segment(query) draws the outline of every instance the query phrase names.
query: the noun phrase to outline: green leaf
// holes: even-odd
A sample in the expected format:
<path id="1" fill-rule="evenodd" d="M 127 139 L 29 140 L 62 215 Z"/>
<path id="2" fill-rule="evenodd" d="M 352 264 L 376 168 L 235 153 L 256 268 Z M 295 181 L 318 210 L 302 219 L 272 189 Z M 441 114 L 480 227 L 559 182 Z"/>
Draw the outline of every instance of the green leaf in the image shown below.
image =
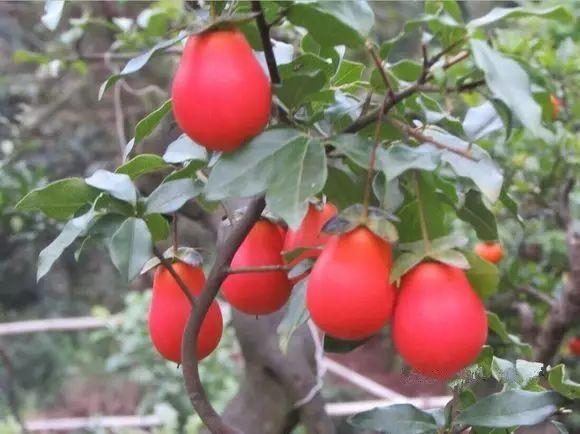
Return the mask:
<path id="1" fill-rule="evenodd" d="M 12 59 L 15 63 L 32 63 L 40 65 L 48 64 L 51 60 L 50 57 L 44 54 L 29 51 L 25 50 L 17 50 L 13 52 Z"/>
<path id="2" fill-rule="evenodd" d="M 54 182 L 44 187 L 32 190 L 27 194 L 16 204 L 15 208 L 20 211 L 25 211 L 40 210 L 49 217 L 61 220 L 71 217 L 82 206 L 93 202 L 100 192 L 86 184 L 84 180 L 80 178 L 66 178 Z"/>
<path id="3" fill-rule="evenodd" d="M 312 72 L 298 74 L 294 74 L 290 77 L 283 80 L 281 85 L 275 89 L 276 94 L 285 105 L 290 109 L 294 109 L 300 106 L 307 98 L 321 89 L 322 89 L 326 82 L 326 76 L 324 72 L 320 71 Z"/>
<path id="4" fill-rule="evenodd" d="M 360 115 L 363 103 L 353 96 L 345 93 L 337 89 L 334 92 L 334 102 L 330 104 L 325 108 L 324 113 L 325 119 L 330 120 L 333 124 L 334 128 L 338 130 L 346 128 L 349 125 Z"/>
<path id="5" fill-rule="evenodd" d="M 493 49 L 484 41 L 474 39 L 470 41 L 475 62 L 480 69 L 484 71 L 487 84 L 494 95 L 505 103 L 527 129 L 537 137 L 551 143 L 554 138 L 552 133 L 542 125 L 542 110 L 532 96 L 530 79 L 525 71 L 516 61 L 505 56 Z"/>
<path id="6" fill-rule="evenodd" d="M 475 144 L 471 144 L 437 127 L 427 127 L 424 131 L 425 135 L 453 149 L 465 151 L 469 149 L 473 159 L 469 159 L 461 155 L 447 150 L 443 150 L 441 156 L 441 160 L 449 164 L 453 170 L 458 176 L 471 179 L 474 183 L 490 202 L 494 203 L 499 198 L 503 182 L 503 175 L 498 167 L 485 150 Z M 430 144 L 426 144 L 422 146 L 435 147 Z"/>
<path id="7" fill-rule="evenodd" d="M 365 38 L 369 33 L 374 23 L 374 13 L 366 1 L 338 1 L 328 2 L 324 1 L 301 3 L 294 3 L 289 9 L 286 16 L 294 25 L 306 28 L 311 36 L 322 46 L 331 46 L 344 45 L 353 48 L 363 45 Z"/>
<path id="8" fill-rule="evenodd" d="M 442 250 L 444 251 L 433 252 L 429 252 L 429 256 L 435 260 L 454 267 L 462 269 L 469 269 L 470 265 L 464 254 L 456 250 Z"/>
<path id="9" fill-rule="evenodd" d="M 475 229 L 478 239 L 486 241 L 493 241 L 498 239 L 498 236 L 496 220 L 494 214 L 487 208 L 482 199 L 481 193 L 475 190 L 469 190 L 465 196 L 465 199 L 462 207 L 457 210 L 457 216 L 462 220 L 470 224 Z"/>
<path id="10" fill-rule="evenodd" d="M 468 23 L 467 27 L 472 30 L 478 27 L 485 26 L 506 18 L 510 18 L 531 17 L 535 16 L 547 19 L 553 19 L 565 23 L 569 23 L 573 22 L 574 18 L 570 11 L 565 6 L 557 6 L 552 8 L 542 9 L 532 9 L 523 7 L 509 8 L 498 7 L 493 9 L 486 15 L 473 20 Z"/>
<path id="11" fill-rule="evenodd" d="M 487 101 L 480 105 L 469 109 L 466 114 L 462 126 L 467 138 L 471 141 L 476 141 L 494 132 L 503 128 L 503 122 L 493 103 L 489 101 Z"/>
<path id="12" fill-rule="evenodd" d="M 580 399 L 580 383 L 575 382 L 570 379 L 567 374 L 565 365 L 559 364 L 549 370 L 548 376 L 548 380 L 550 384 L 555 391 L 569 399 Z"/>
<path id="13" fill-rule="evenodd" d="M 297 74 L 311 73 L 315 73 L 322 70 L 328 78 L 335 73 L 335 67 L 330 59 L 327 59 L 313 53 L 304 53 L 288 63 L 279 67 L 280 76 L 284 79 L 287 79 Z"/>
<path id="14" fill-rule="evenodd" d="M 507 428 L 515 426 L 529 426 L 539 424 L 556 412 L 560 399 L 556 392 L 533 392 L 521 390 L 507 390 L 502 392 L 485 397 L 461 412 L 454 422 L 458 424 L 495 428 Z"/>
<path id="15" fill-rule="evenodd" d="M 401 190 L 398 178 L 387 182 L 384 173 L 377 173 L 373 180 L 373 191 L 379 202 L 381 208 L 389 212 L 395 212 L 402 204 L 404 200 L 404 196 Z"/>
<path id="16" fill-rule="evenodd" d="M 248 197 L 263 192 L 267 189 L 276 173 L 273 172 L 273 166 L 277 156 L 281 152 L 295 140 L 301 140 L 302 136 L 299 131 L 291 129 L 272 129 L 264 132 L 254 138 L 236 151 L 222 155 L 211 171 L 206 188 L 206 197 L 210 200 L 218 200 L 230 197 Z"/>
<path id="17" fill-rule="evenodd" d="M 186 178 L 197 179 L 197 174 L 196 176 L 197 171 L 203 167 L 205 163 L 201 163 L 197 160 L 193 160 L 185 164 L 183 168 L 176 170 L 171 173 L 165 178 L 163 182 L 167 182 Z"/>
<path id="18" fill-rule="evenodd" d="M 166 240 L 169 236 L 170 232 L 170 224 L 164 216 L 160 214 L 148 214 L 145 218 L 148 228 L 152 236 L 153 242 L 158 242 Z"/>
<path id="19" fill-rule="evenodd" d="M 328 159 L 328 171 L 327 182 L 324 188 L 323 193 L 326 197 L 340 209 L 344 209 L 354 203 L 358 203 L 363 200 L 364 182 L 364 177 L 356 174 L 344 163 L 340 160 Z"/>
<path id="20" fill-rule="evenodd" d="M 509 343 L 515 345 L 525 357 L 532 357 L 532 350 L 530 345 L 521 341 L 519 337 L 515 335 L 509 333 L 505 324 L 501 320 L 497 314 L 488 311 L 487 314 L 488 325 L 489 329 L 493 331 L 504 343 Z"/>
<path id="21" fill-rule="evenodd" d="M 295 285 L 292 291 L 288 305 L 285 311 L 284 316 L 278 326 L 277 331 L 279 338 L 279 345 L 281 350 L 285 355 L 287 352 L 289 343 L 295 331 L 309 319 L 309 314 L 306 308 L 306 300 L 305 302 L 307 283 L 307 279 L 303 279 Z"/>
<path id="22" fill-rule="evenodd" d="M 496 293 L 497 291 L 500 279 L 498 268 L 493 264 L 483 259 L 474 253 L 472 252 L 463 252 L 469 261 L 470 267 L 466 272 L 466 276 L 475 292 L 483 299 L 487 298 Z"/>
<path id="23" fill-rule="evenodd" d="M 370 158 L 370 153 L 372 149 L 373 145 L 372 141 L 357 134 L 340 134 L 331 141 L 331 145 L 335 147 L 340 152 L 347 156 L 351 160 L 362 168 L 366 169 L 368 166 Z M 377 152 L 378 158 L 381 154 L 381 152 Z M 380 162 L 379 158 L 376 159 Z"/>
<path id="24" fill-rule="evenodd" d="M 392 144 L 385 152 L 380 154 L 377 167 L 382 170 L 388 182 L 398 177 L 405 172 L 412 169 L 418 169 L 426 171 L 432 171 L 436 169 L 439 164 L 441 152 L 431 147 L 421 146 L 414 148 L 401 144 Z"/>
<path id="25" fill-rule="evenodd" d="M 151 134 L 166 114 L 171 111 L 172 107 L 172 103 L 171 99 L 169 99 L 163 103 L 163 104 L 137 123 L 135 130 L 135 134 L 134 138 L 136 143 L 140 142 L 144 138 Z"/>
<path id="26" fill-rule="evenodd" d="M 430 414 L 410 404 L 396 404 L 386 407 L 378 408 L 368 411 L 356 414 L 348 419 L 348 423 L 358 429 L 363 430 L 369 430 L 391 434 L 436 434 L 438 427 L 435 418 Z"/>
<path id="27" fill-rule="evenodd" d="M 44 11 L 41 21 L 49 30 L 54 31 L 57 27 L 60 21 L 64 8 L 65 0 L 45 0 Z"/>
<path id="28" fill-rule="evenodd" d="M 295 279 L 300 277 L 310 270 L 311 270 L 316 260 L 312 258 L 306 258 L 299 262 L 289 270 L 287 274 L 289 279 Z M 284 255 L 285 258 L 293 255 L 295 250 L 299 250 L 302 252 L 310 250 L 308 249 L 298 248 Z"/>
<path id="29" fill-rule="evenodd" d="M 517 359 L 515 365 L 518 376 L 518 382 L 521 387 L 525 388 L 538 378 L 540 375 L 544 366 L 543 363 Z"/>
<path id="30" fill-rule="evenodd" d="M 111 87 L 120 79 L 125 76 L 129 75 L 138 71 L 146 65 L 153 55 L 160 51 L 162 51 L 174 45 L 186 37 L 188 33 L 182 32 L 177 36 L 168 40 L 161 41 L 147 51 L 129 60 L 128 62 L 119 74 L 111 75 L 100 87 L 98 95 L 98 99 L 101 100 L 105 92 Z"/>
<path id="31" fill-rule="evenodd" d="M 84 233 L 95 216 L 94 210 L 92 209 L 84 214 L 67 222 L 63 229 L 56 239 L 40 252 L 38 260 L 37 271 L 37 280 L 40 280 L 49 271 L 56 260 L 61 256 L 65 249 L 75 241 L 77 237 Z"/>
<path id="32" fill-rule="evenodd" d="M 376 235 L 382 238 L 392 245 L 398 241 L 398 233 L 396 228 L 394 225 L 389 219 L 396 220 L 396 217 L 384 210 L 376 207 L 372 206 L 368 208 L 368 219 L 366 223 L 367 227 Z"/>
<path id="33" fill-rule="evenodd" d="M 425 254 L 421 252 L 404 252 L 396 259 L 392 267 L 390 275 L 390 282 L 393 283 L 399 281 L 401 277 L 417 265 L 425 258 Z"/>
<path id="34" fill-rule="evenodd" d="M 421 75 L 423 68 L 421 64 L 417 62 L 412 60 L 405 59 L 397 62 L 389 67 L 390 72 L 398 78 L 408 82 L 416 81 Z"/>
<path id="35" fill-rule="evenodd" d="M 434 178 L 430 173 L 422 172 L 418 177 L 422 209 L 427 217 L 426 221 L 427 231 L 430 239 L 442 237 L 449 233 L 449 226 L 446 220 L 446 206 L 441 201 L 436 192 L 436 187 L 433 180 Z M 412 242 L 421 239 L 421 228 L 419 216 L 418 201 L 414 198 L 408 202 L 397 212 L 400 222 L 397 226 L 401 242 L 404 243 Z"/>
<path id="36" fill-rule="evenodd" d="M 153 154 L 140 154 L 116 169 L 116 173 L 128 175 L 132 181 L 141 175 L 169 167 L 167 165 L 160 156 Z"/>
<path id="37" fill-rule="evenodd" d="M 85 179 L 86 183 L 91 186 L 108 193 L 112 196 L 122 201 L 129 203 L 134 206 L 136 204 L 137 196 L 137 191 L 130 177 L 124 174 L 118 174 L 99 169 L 91 176 Z"/>
<path id="38" fill-rule="evenodd" d="M 169 214 L 174 212 L 181 208 L 187 201 L 199 195 L 202 190 L 202 185 L 190 178 L 186 178 L 177 180 L 165 182 L 159 185 L 150 195 L 146 200 L 145 205 L 145 214 L 151 214 L 155 213 L 164 214 Z"/>
<path id="39" fill-rule="evenodd" d="M 139 275 L 140 271 L 143 266 L 152 255 L 152 239 L 149 230 L 145 221 L 141 219 L 129 217 L 118 229 L 111 239 L 109 246 L 109 252 L 114 265 L 119 271 L 122 277 L 129 282 Z"/>
<path id="40" fill-rule="evenodd" d="M 272 169 L 276 175 L 273 179 L 266 196 L 266 201 L 270 210 L 284 219 L 290 227 L 296 229 L 302 221 L 308 209 L 308 199 L 321 191 L 325 184 L 327 176 L 326 161 L 326 156 L 324 148 L 320 141 L 303 138 L 294 141 L 277 155 L 274 161 Z"/>
<path id="41" fill-rule="evenodd" d="M 336 74 L 332 77 L 331 82 L 332 86 L 338 87 L 351 84 L 361 80 L 365 67 L 363 63 L 354 62 L 343 59 L 340 63 Z"/>
<path id="42" fill-rule="evenodd" d="M 193 160 L 206 161 L 207 159 L 207 150 L 190 139 L 186 134 L 181 134 L 176 140 L 169 144 L 167 149 L 163 156 L 163 160 L 167 163 L 177 164 L 178 163 L 182 163 Z"/>
<path id="43" fill-rule="evenodd" d="M 523 219 L 519 213 L 517 204 L 507 191 L 506 186 L 503 186 L 500 195 L 500 200 L 502 203 L 522 227 L 524 224 Z"/>

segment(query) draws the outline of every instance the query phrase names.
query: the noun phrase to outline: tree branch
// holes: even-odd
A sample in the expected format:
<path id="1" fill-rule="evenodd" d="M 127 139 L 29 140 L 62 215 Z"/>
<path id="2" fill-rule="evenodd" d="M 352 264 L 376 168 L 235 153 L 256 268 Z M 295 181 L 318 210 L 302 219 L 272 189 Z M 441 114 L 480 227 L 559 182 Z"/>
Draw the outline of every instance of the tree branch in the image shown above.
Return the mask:
<path id="1" fill-rule="evenodd" d="M 461 40 L 443 50 L 432 58 L 427 61 L 429 62 L 424 62 L 423 71 L 421 75 L 415 83 L 401 90 L 390 97 L 388 102 L 384 106 L 383 110 L 387 112 L 398 103 L 419 91 L 426 81 L 430 80 L 432 76 L 430 69 L 441 57 L 458 46 L 465 41 Z M 349 126 L 343 130 L 343 133 L 353 133 L 361 130 L 378 119 L 381 108 L 377 108 L 363 116 L 361 116 L 357 119 Z M 463 51 L 445 63 L 441 68 L 446 69 L 466 59 L 469 55 L 469 51 Z M 468 91 L 478 86 L 483 83 L 475 82 L 458 87 L 456 91 Z"/>
<path id="2" fill-rule="evenodd" d="M 277 84 L 281 83 L 281 80 L 277 66 L 269 33 L 269 26 L 265 19 L 265 18 L 261 4 L 259 0 L 253 0 L 251 3 L 252 11 L 258 14 L 256 20 L 266 60 L 272 83 Z"/>
<path id="3" fill-rule="evenodd" d="M 237 433 L 235 429 L 226 425 L 208 400 L 199 375 L 197 353 L 198 334 L 204 317 L 228 274 L 228 269 L 235 253 L 251 229 L 258 220 L 265 206 L 264 196 L 259 196 L 251 201 L 243 217 L 234 227 L 218 248 L 216 260 L 210 272 L 205 286 L 192 313 L 189 318 L 185 329 L 182 341 L 182 354 L 183 374 L 188 395 L 194 408 L 204 423 L 213 434 L 228 434 Z"/>
<path id="4" fill-rule="evenodd" d="M 551 306 L 554 304 L 554 299 L 547 294 L 536 289 L 537 288 L 529 287 L 521 287 L 517 289 L 520 293 L 521 292 L 525 293 L 535 298 L 536 299 L 541 301 Z"/>
<path id="5" fill-rule="evenodd" d="M 182 341 L 181 351 L 182 355 L 183 373 L 187 393 L 194 408 L 204 423 L 213 434 L 232 434 L 238 432 L 235 428 L 229 427 L 212 406 L 208 399 L 199 375 L 197 352 L 198 334 L 203 320 L 211 304 L 217 295 L 221 285 L 227 276 L 229 267 L 235 253 L 251 229 L 260 217 L 265 205 L 265 197 L 261 195 L 250 202 L 242 219 L 232 228 L 230 233 L 218 247 L 216 260 L 210 272 L 204 288 L 187 322 Z M 269 34 L 269 28 L 264 15 L 260 1 L 252 1 L 252 10 L 257 13 L 256 20 L 262 43 L 270 75 L 270 79 L 273 84 L 280 84 L 280 78 Z"/>

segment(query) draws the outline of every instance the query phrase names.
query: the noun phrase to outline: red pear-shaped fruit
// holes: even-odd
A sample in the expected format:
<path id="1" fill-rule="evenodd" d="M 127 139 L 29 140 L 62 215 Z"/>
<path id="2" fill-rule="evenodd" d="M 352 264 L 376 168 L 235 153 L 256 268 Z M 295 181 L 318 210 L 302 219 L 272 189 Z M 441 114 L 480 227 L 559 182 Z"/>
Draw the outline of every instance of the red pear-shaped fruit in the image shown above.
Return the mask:
<path id="1" fill-rule="evenodd" d="M 504 253 L 501 244 L 494 242 L 482 242 L 475 245 L 474 252 L 483 259 L 488 261 L 492 263 L 499 263 L 503 257 Z"/>
<path id="2" fill-rule="evenodd" d="M 571 354 L 575 356 L 580 356 L 580 336 L 576 336 L 571 338 L 568 342 L 568 348 Z"/>
<path id="3" fill-rule="evenodd" d="M 191 305 L 176 281 L 165 267 L 159 266 L 156 270 L 153 285 L 153 294 L 149 314 L 149 333 L 154 346 L 163 357 L 177 363 L 181 363 L 181 344 L 184 331 L 191 309 Z M 200 361 L 211 353 L 217 346 L 221 338 L 223 325 L 221 311 L 218 304 L 214 301 L 206 314 L 199 332 L 197 346 L 197 356 Z M 192 266 L 181 262 L 176 262 L 172 266 L 194 296 L 199 294 L 205 283 L 205 277 L 201 268 Z"/>
<path id="4" fill-rule="evenodd" d="M 331 237 L 315 264 L 309 278 L 306 296 L 307 307 L 313 320 L 319 328 L 332 337 L 349 340 L 361 340 L 378 332 L 390 318 L 396 293 L 389 283 L 391 264 L 391 250 L 390 245 L 363 226 L 341 235 Z"/>
<path id="5" fill-rule="evenodd" d="M 290 296 L 291 284 L 285 271 L 269 271 L 264 272 L 234 273 L 229 275 L 222 285 L 222 294 L 233 307 L 247 314 L 258 315 L 268 314 L 276 311 L 284 305 Z M 277 225 L 267 220 L 260 220 L 253 227 L 237 251 L 231 263 L 231 268 L 250 267 L 272 265 L 283 265 L 281 253 L 283 242 L 283 234 Z"/>
<path id="6" fill-rule="evenodd" d="M 487 337 L 487 319 L 484 305 L 472 288 L 462 269 L 435 262 L 426 262 L 420 264 L 403 276 L 393 318 L 393 340 L 398 351 L 407 363 L 418 372 L 426 376 L 443 380 L 450 378 L 460 370 L 475 361 Z"/>
<path id="7" fill-rule="evenodd" d="M 232 29 L 205 32 L 188 38 L 180 63 L 173 79 L 172 96 L 173 111 L 177 122 L 181 128 L 191 139 L 211 150 L 222 151 L 231 151 L 237 148 L 245 141 L 261 132 L 267 124 L 270 113 L 271 94 L 269 81 L 243 34 L 237 30 Z"/>
<path id="8" fill-rule="evenodd" d="M 552 120 L 556 120 L 557 119 L 561 109 L 562 104 L 559 98 L 554 95 L 555 94 L 550 94 L 550 100 L 552 107 Z"/>
<path id="9" fill-rule="evenodd" d="M 323 207 L 319 208 L 315 205 L 311 204 L 299 228 L 295 230 L 289 229 L 285 237 L 283 250 L 287 252 L 300 248 L 315 247 L 322 248 L 331 236 L 320 231 L 327 221 L 337 214 L 337 209 L 332 203 L 326 203 Z M 317 249 L 309 249 L 300 254 L 297 258 L 292 261 L 292 264 L 296 264 L 304 259 L 311 257 L 315 258 L 319 256 L 322 250 Z"/>

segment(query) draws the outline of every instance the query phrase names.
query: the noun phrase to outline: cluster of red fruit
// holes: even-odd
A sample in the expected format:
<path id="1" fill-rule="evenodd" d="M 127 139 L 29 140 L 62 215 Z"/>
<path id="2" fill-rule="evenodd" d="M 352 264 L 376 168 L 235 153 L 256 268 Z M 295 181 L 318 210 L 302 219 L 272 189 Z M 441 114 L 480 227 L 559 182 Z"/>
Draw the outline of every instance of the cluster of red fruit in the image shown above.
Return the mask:
<path id="1" fill-rule="evenodd" d="M 487 337 L 487 320 L 483 304 L 471 287 L 462 270 L 436 262 L 424 262 L 403 276 L 398 292 L 389 282 L 392 263 L 391 246 L 363 225 L 344 234 L 330 236 L 321 232 L 322 226 L 338 212 L 331 203 L 318 207 L 312 204 L 298 230 L 287 230 L 266 218 L 257 222 L 238 249 L 231 264 L 231 268 L 285 265 L 282 252 L 306 248 L 292 264 L 309 257 L 318 258 L 308 277 L 306 304 L 313 321 L 328 335 L 344 340 L 362 340 L 374 335 L 393 317 L 393 340 L 402 357 L 420 373 L 436 378 L 449 378 L 476 358 Z M 172 95 L 174 115 L 182 130 L 198 143 L 211 150 L 232 151 L 263 129 L 269 118 L 271 96 L 270 83 L 242 34 L 236 30 L 221 30 L 201 34 L 189 38 L 173 82 Z M 181 341 L 191 305 L 167 269 L 159 267 L 155 275 L 149 321 L 150 335 L 155 346 L 164 357 L 179 363 L 181 359 Z M 289 299 L 293 283 L 284 270 L 263 271 L 229 274 L 222 286 L 222 295 L 235 308 L 250 315 L 265 315 L 279 310 Z M 222 332 L 222 314 L 215 300 L 206 315 L 199 333 L 197 353 L 200 360 L 212 352 L 219 342 Z M 174 269 L 195 296 L 206 283 L 202 268 L 175 262 Z"/>
<path id="2" fill-rule="evenodd" d="M 398 351 L 416 371 L 434 378 L 447 379 L 476 358 L 487 337 L 487 320 L 483 304 L 471 287 L 462 270 L 436 262 L 426 262 L 417 266 L 403 277 L 398 290 L 389 283 L 392 262 L 390 245 L 364 226 L 343 234 L 330 236 L 320 231 L 325 223 L 337 213 L 332 203 L 321 206 L 312 205 L 298 230 L 286 230 L 277 223 L 264 219 L 256 223 L 234 256 L 231 268 L 285 265 L 282 252 L 304 248 L 292 265 L 308 257 L 317 258 L 308 278 L 306 304 L 311 317 L 320 329 L 332 337 L 348 340 L 363 340 L 375 334 L 392 318 L 393 340 Z M 234 308 L 251 315 L 262 315 L 275 312 L 285 305 L 291 293 L 292 283 L 284 270 L 232 273 L 222 284 L 222 295 Z M 151 336 L 156 347 L 167 358 L 179 362 L 181 338 L 189 309 L 188 301 L 167 271 L 160 268 L 156 273 L 150 321 Z M 215 301 L 204 320 L 199 336 L 198 351 L 200 358 L 210 353 L 218 343 L 222 330 L 220 309 Z M 203 272 L 198 268 L 177 264 L 176 270 L 192 290 L 198 293 L 204 282 Z"/>

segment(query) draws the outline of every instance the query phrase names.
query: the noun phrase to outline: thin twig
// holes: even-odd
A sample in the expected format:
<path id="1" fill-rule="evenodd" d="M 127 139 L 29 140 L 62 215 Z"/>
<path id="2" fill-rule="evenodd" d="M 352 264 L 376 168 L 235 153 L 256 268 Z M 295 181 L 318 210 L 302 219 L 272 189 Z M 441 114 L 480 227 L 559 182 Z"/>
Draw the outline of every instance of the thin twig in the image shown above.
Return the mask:
<path id="1" fill-rule="evenodd" d="M 425 252 L 426 253 L 430 252 L 431 248 L 431 244 L 426 222 L 426 216 L 424 211 L 423 204 L 421 198 L 419 182 L 418 177 L 418 172 L 414 170 L 413 175 L 413 183 L 417 199 L 417 205 L 419 217 L 421 232 L 424 244 Z"/>
<path id="2" fill-rule="evenodd" d="M 168 271 L 177 283 L 180 288 L 184 294 L 190 302 L 192 306 L 195 304 L 195 297 L 190 291 L 188 287 L 181 278 L 172 266 L 171 262 L 164 258 L 160 251 L 154 246 L 153 248 L 153 252 L 160 262 L 163 267 L 168 270 Z"/>
<path id="3" fill-rule="evenodd" d="M 125 147 L 127 140 L 125 133 L 125 126 L 123 108 L 122 110 L 121 90 L 120 83 L 116 83 L 114 87 L 113 94 L 113 99 L 116 130 L 119 146 L 121 153 L 121 157 L 124 153 Z"/>
<path id="4" fill-rule="evenodd" d="M 418 130 L 408 125 L 403 122 L 396 119 L 390 118 L 388 121 L 394 126 L 410 136 L 414 137 L 414 138 L 423 143 L 429 143 L 435 146 L 440 149 L 447 150 L 454 153 L 473 161 L 479 161 L 472 156 L 470 150 L 463 150 L 451 147 L 445 144 L 438 141 L 431 137 L 424 134 Z"/>
<path id="5" fill-rule="evenodd" d="M 540 291 L 535 288 L 531 287 L 520 287 L 517 291 L 525 293 L 551 306 L 554 304 L 554 299 L 547 294 Z"/>
<path id="6" fill-rule="evenodd" d="M 172 244 L 174 252 L 176 252 L 178 248 L 179 244 L 178 239 L 178 215 L 175 211 L 173 214 L 172 225 Z"/>
<path id="7" fill-rule="evenodd" d="M 370 54 L 373 61 L 376 67 L 379 72 L 388 92 L 389 97 L 393 100 L 396 98 L 394 91 L 387 74 L 384 68 L 381 60 L 373 45 L 370 41 L 367 41 L 366 46 L 367 49 Z"/>
<path id="8" fill-rule="evenodd" d="M 370 195 L 372 183 L 372 176 L 375 167 L 377 150 L 381 142 L 380 138 L 380 134 L 384 116 L 387 114 L 385 107 L 389 100 L 388 94 L 384 99 L 380 109 L 374 132 L 374 145 L 371 151 L 369 161 L 369 166 L 367 171 L 367 175 L 363 199 L 363 219 L 366 220 L 368 216 L 368 210 L 370 202 Z"/>
<path id="9" fill-rule="evenodd" d="M 289 271 L 292 267 L 288 265 L 264 265 L 262 266 L 257 266 L 239 267 L 233 268 L 227 267 L 226 272 L 228 274 L 238 274 L 249 273 L 261 272 L 284 271 Z"/>

